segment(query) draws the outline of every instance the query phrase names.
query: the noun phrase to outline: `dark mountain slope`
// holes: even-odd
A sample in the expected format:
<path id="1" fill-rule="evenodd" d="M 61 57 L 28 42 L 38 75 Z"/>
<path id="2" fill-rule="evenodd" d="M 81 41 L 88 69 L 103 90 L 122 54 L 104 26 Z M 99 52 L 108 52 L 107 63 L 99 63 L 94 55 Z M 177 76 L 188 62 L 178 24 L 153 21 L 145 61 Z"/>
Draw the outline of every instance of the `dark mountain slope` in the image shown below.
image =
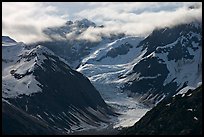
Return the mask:
<path id="1" fill-rule="evenodd" d="M 64 60 L 60 58 L 48 49 L 42 46 L 38 46 L 33 48 L 29 48 L 25 45 L 18 45 L 18 42 L 17 45 L 8 46 L 4 46 L 3 51 L 3 55 L 2 59 L 3 66 L 3 74 L 2 81 L 3 79 L 2 87 L 3 85 L 2 94 L 3 98 L 12 104 L 16 107 L 30 115 L 32 115 L 49 124 L 49 126 L 54 128 L 62 132 L 72 132 L 72 130 L 76 130 L 98 128 L 104 125 L 109 123 L 109 116 L 114 114 L 110 107 L 106 104 L 99 93 L 87 78 L 80 73 L 71 69 Z M 12 60 L 9 62 L 3 61 L 4 60 Z"/>
<path id="2" fill-rule="evenodd" d="M 56 134 L 63 134 L 63 132 L 60 132 L 50 126 L 46 123 L 33 116 L 30 115 L 16 107 L 8 102 L 2 101 L 2 123 L 3 135 L 21 135 L 23 134 L 28 135 L 32 134 L 33 135 L 39 135 Z"/>
<path id="3" fill-rule="evenodd" d="M 130 77 L 132 79 L 125 83 L 123 90 L 131 91 L 133 95 L 138 93 L 143 96 L 138 99 L 148 104 L 155 104 L 159 101 L 166 96 L 171 96 L 177 93 L 181 89 L 187 86 L 196 87 L 197 83 L 201 82 L 201 76 L 202 72 L 201 68 L 202 60 L 202 27 L 201 23 L 197 22 L 191 22 L 193 23 L 179 25 L 169 28 L 170 27 L 159 29 L 154 30 L 149 36 L 139 43 L 137 47 L 142 47 L 142 52 L 146 53 L 142 57 L 139 62 L 134 65 L 133 69 L 128 73 L 120 77 L 127 79 Z"/>
<path id="4" fill-rule="evenodd" d="M 151 110 L 145 114 L 145 116 L 140 119 L 135 125 L 129 128 L 122 130 L 120 134 L 129 135 L 201 135 L 202 133 L 202 86 L 201 86 L 194 90 L 190 90 L 186 93 L 184 94 L 179 94 L 174 97 L 171 98 L 167 98 L 162 101 L 155 107 Z"/>

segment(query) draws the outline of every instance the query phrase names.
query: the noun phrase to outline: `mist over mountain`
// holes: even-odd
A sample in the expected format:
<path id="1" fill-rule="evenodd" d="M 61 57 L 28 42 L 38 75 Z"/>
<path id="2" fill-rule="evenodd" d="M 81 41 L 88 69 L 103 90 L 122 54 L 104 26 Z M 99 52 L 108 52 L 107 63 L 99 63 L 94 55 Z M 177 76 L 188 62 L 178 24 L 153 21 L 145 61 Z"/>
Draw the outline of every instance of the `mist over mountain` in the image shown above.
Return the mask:
<path id="1" fill-rule="evenodd" d="M 123 4 L 101 3 L 103 7 L 96 3 L 84 4 L 78 12 L 71 15 L 61 15 L 64 6 L 59 3 L 55 6 L 51 3 L 33 3 L 33 5 L 20 3 L 4 4 L 2 43 L 2 120 L 3 134 L 33 135 L 79 135 L 83 134 L 90 135 L 130 134 L 143 135 L 174 135 L 178 134 L 187 135 L 202 135 L 202 20 L 202 3 L 149 3 L 145 5 L 141 3 Z M 16 25 L 12 22 L 15 16 Z M 79 18 L 69 19 L 74 16 Z"/>

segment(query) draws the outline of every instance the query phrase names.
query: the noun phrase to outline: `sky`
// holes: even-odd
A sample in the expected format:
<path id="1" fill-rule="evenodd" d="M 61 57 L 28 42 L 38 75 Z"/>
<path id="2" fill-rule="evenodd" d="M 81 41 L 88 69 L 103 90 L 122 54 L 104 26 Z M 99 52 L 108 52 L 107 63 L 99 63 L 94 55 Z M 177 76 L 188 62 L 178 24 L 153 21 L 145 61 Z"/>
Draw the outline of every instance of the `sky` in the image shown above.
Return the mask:
<path id="1" fill-rule="evenodd" d="M 167 26 L 171 27 L 177 24 L 187 23 L 193 20 L 202 20 L 202 2 L 2 2 L 2 35 L 6 35 L 9 36 L 17 41 L 28 43 L 34 42 L 42 40 L 48 40 L 47 36 L 41 31 L 47 27 L 62 26 L 66 21 L 71 20 L 73 21 L 81 19 L 86 18 L 94 22 L 98 25 L 105 25 L 105 28 L 100 28 L 96 29 L 92 28 L 87 29 L 83 34 L 82 38 L 84 37 L 91 40 L 100 34 L 105 35 L 112 33 L 124 33 L 128 35 L 139 36 L 146 36 L 157 27 L 162 27 Z M 189 10 L 188 7 L 191 5 L 196 5 L 198 8 Z M 99 38 L 93 40 L 97 40 L 101 39 Z"/>

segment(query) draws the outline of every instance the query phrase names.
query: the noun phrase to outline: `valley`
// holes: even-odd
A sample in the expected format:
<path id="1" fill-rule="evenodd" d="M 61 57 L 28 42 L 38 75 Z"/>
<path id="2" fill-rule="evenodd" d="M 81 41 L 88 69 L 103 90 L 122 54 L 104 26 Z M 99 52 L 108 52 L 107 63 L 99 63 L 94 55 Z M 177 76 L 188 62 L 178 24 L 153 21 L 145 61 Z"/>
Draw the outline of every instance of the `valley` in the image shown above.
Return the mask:
<path id="1" fill-rule="evenodd" d="M 76 20 L 68 20 L 60 26 L 47 27 L 43 29 L 43 35 L 49 40 L 39 40 L 29 43 L 18 41 L 10 36 L 2 36 L 2 120 L 3 134 L 8 135 L 22 135 L 26 134 L 43 135 L 116 135 L 120 134 L 125 135 L 140 135 L 179 134 L 192 135 L 202 134 L 201 124 L 202 90 L 202 22 L 196 19 L 171 25 L 167 24 L 165 26 L 155 27 L 147 36 L 139 35 L 131 35 L 122 31 L 117 32 L 100 33 L 96 33 L 110 26 L 100 25 L 88 19 L 84 18 Z M 186 10 L 193 10 L 198 7 L 193 7 Z M 95 37 L 91 37 L 92 33 Z"/>

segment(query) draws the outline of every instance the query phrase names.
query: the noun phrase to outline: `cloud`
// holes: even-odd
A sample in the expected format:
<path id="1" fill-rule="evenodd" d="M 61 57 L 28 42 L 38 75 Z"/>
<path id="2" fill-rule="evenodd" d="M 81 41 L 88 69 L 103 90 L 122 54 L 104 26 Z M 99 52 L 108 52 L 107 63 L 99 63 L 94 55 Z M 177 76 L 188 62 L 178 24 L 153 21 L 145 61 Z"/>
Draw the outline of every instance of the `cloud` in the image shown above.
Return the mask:
<path id="1" fill-rule="evenodd" d="M 67 20 L 62 16 L 66 17 L 68 16 L 62 15 L 61 16 L 57 15 L 58 10 L 56 7 L 52 6 L 48 6 L 43 3 L 33 2 L 32 3 L 28 2 L 16 2 L 18 3 L 12 2 L 14 3 L 8 2 L 3 2 L 2 5 L 2 31 L 3 35 L 8 35 L 13 38 L 17 41 L 22 41 L 26 43 L 36 42 L 38 41 L 45 40 L 49 40 L 49 38 L 47 38 L 45 34 L 43 34 L 42 30 L 47 27 L 58 26 L 62 25 Z"/>
<path id="2" fill-rule="evenodd" d="M 133 3 L 103 3 L 102 6 L 96 3 L 89 3 L 95 6 L 95 8 L 84 10 L 76 14 L 76 16 L 81 17 L 86 17 L 91 20 L 95 20 L 104 24 L 105 24 L 105 28 L 90 28 L 83 32 L 79 38 L 93 41 L 100 40 L 100 36 L 107 35 L 111 33 L 124 33 L 128 35 L 146 36 L 150 33 L 156 28 L 167 27 L 171 27 L 178 24 L 188 23 L 194 20 L 202 21 L 202 3 L 158 3 Z M 197 5 L 197 9 L 191 9 L 187 8 L 191 5 Z"/>
<path id="3" fill-rule="evenodd" d="M 93 42 L 97 42 L 101 40 L 103 36 L 104 37 L 105 36 L 106 37 L 110 37 L 112 35 L 116 34 L 123 33 L 122 31 L 118 30 L 118 26 L 115 26 L 111 27 L 107 27 L 103 28 L 97 27 L 99 28 L 91 27 L 90 27 L 79 35 L 80 36 L 74 37 L 78 40 L 88 40 Z"/>
<path id="4" fill-rule="evenodd" d="M 71 32 L 66 34 L 66 38 L 70 40 L 71 39 L 76 39 L 77 36 L 75 31 Z"/>
<path id="5" fill-rule="evenodd" d="M 83 39 L 93 41 L 100 41 L 102 36 L 109 36 L 113 34 L 125 33 L 127 35 L 142 36 L 146 36 L 150 33 L 156 28 L 168 26 L 171 27 L 177 24 L 187 23 L 193 20 L 202 20 L 202 2 L 134 2 L 83 2 L 79 3 L 69 2 L 65 3 L 61 2 L 57 3 L 38 3 L 40 2 L 32 3 L 8 3 L 4 2 L 6 3 L 2 3 L 2 23 L 3 35 L 8 35 L 18 41 L 29 42 L 45 40 L 49 40 L 45 34 L 43 34 L 42 30 L 48 27 L 59 26 L 66 22 L 68 19 L 78 19 L 87 18 L 92 21 L 100 25 L 102 24 L 106 27 L 102 28 L 95 28 L 91 27 L 86 30 L 79 35 L 73 32 L 66 34 L 66 39 L 75 39 L 79 40 Z M 191 5 L 196 5 L 197 9 L 191 9 L 187 8 Z M 54 38 L 60 38 L 60 36 L 55 35 Z"/>

